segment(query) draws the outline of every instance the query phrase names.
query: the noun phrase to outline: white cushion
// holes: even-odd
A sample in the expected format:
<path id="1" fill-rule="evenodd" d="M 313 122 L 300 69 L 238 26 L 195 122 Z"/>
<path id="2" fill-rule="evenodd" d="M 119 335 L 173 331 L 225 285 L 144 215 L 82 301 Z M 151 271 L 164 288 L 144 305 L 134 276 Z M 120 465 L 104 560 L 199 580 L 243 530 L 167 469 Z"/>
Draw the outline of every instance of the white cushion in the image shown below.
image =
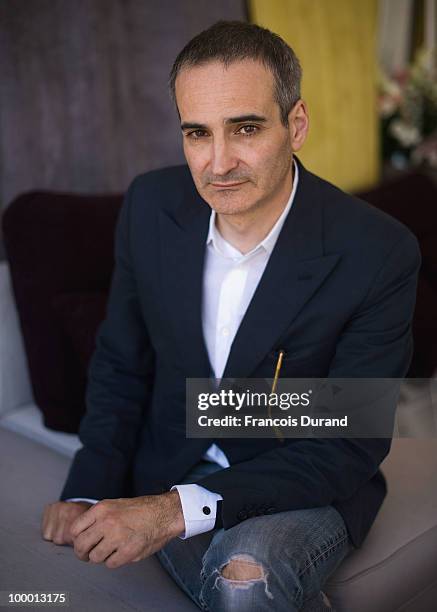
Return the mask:
<path id="1" fill-rule="evenodd" d="M 24 404 L 28 404 L 34 402 L 19 321 L 12 291 L 8 262 L 2 261 L 0 265 L 0 414 L 11 411 Z"/>

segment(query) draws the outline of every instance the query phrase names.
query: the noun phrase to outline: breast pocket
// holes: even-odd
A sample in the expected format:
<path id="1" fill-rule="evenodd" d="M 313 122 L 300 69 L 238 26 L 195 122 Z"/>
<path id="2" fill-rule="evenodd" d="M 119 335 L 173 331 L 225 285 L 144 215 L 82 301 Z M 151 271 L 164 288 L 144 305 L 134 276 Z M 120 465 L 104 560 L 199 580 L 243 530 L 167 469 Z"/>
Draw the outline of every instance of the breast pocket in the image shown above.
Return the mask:
<path id="1" fill-rule="evenodd" d="M 281 378 L 302 378 L 323 377 L 328 374 L 334 351 L 331 347 L 323 344 L 309 346 L 295 350 L 288 350 L 284 348 L 285 352 L 279 374 Z M 261 365 L 264 372 L 268 372 L 265 376 L 273 377 L 274 376 L 279 357 L 280 347 L 271 351 Z"/>

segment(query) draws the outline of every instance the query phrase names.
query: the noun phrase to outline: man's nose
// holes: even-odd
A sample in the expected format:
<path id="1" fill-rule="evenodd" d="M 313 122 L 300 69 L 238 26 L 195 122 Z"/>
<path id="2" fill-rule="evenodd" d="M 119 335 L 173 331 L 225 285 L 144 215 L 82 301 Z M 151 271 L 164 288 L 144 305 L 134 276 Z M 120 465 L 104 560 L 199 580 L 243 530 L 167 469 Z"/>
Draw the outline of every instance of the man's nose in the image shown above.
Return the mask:
<path id="1" fill-rule="evenodd" d="M 211 172 L 215 175 L 225 175 L 238 166 L 238 160 L 233 151 L 229 143 L 224 139 L 220 139 L 213 142 L 211 154 Z"/>

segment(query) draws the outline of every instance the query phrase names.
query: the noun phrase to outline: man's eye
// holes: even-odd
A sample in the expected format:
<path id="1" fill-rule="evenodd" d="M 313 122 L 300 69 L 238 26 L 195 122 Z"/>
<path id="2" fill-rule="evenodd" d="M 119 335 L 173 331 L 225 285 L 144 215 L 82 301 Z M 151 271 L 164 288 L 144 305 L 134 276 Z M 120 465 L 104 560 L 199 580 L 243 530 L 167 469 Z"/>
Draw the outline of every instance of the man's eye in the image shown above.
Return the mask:
<path id="1" fill-rule="evenodd" d="M 259 129 L 257 126 L 253 125 L 244 125 L 237 131 L 240 133 L 247 136 L 250 136 L 256 133 Z"/>
<path id="2" fill-rule="evenodd" d="M 193 131 L 188 133 L 187 136 L 194 139 L 198 139 L 203 137 L 206 133 L 204 130 L 195 130 Z"/>

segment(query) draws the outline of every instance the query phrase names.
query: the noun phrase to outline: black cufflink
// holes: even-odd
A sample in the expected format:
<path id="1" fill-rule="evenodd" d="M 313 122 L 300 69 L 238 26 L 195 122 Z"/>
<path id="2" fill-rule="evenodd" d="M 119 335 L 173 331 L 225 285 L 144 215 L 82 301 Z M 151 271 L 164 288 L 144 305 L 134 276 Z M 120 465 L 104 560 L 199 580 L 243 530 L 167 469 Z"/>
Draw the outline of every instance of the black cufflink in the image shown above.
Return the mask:
<path id="1" fill-rule="evenodd" d="M 202 510 L 205 515 L 209 515 L 211 513 L 211 509 L 207 506 L 204 506 L 202 509 Z"/>

